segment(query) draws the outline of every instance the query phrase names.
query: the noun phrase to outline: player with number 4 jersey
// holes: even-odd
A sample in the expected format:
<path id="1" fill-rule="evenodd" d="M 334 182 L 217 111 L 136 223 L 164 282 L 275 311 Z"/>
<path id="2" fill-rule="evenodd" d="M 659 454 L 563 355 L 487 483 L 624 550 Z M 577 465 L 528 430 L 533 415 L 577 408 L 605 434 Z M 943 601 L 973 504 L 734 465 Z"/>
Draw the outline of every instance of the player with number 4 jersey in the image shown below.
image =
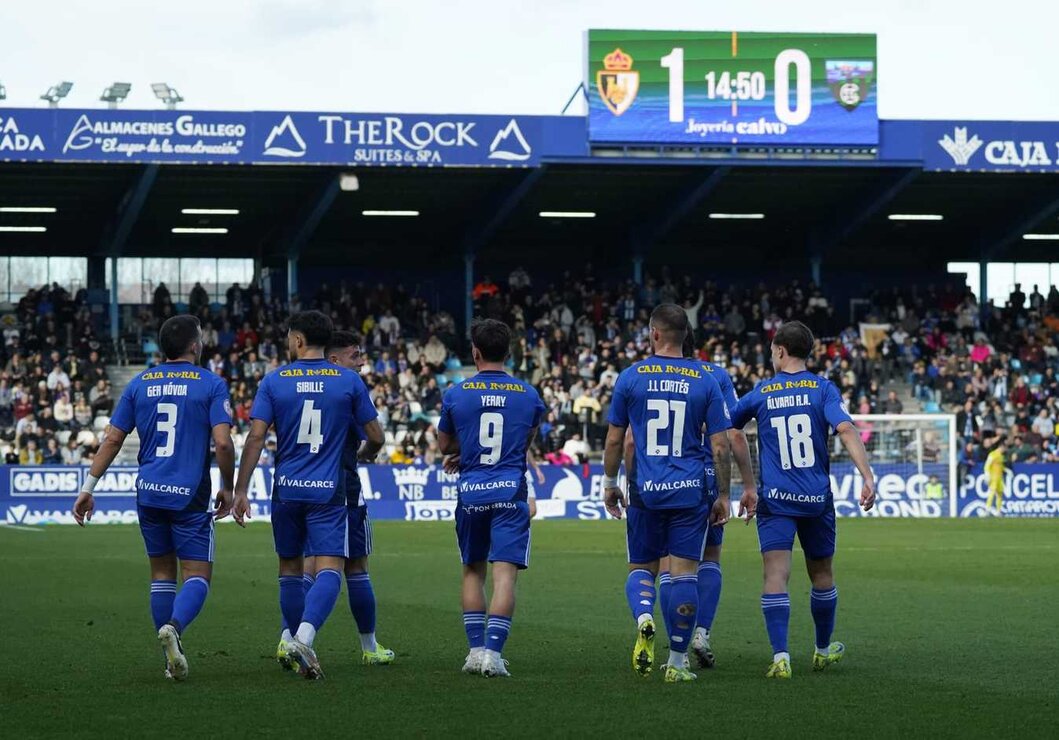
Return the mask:
<path id="1" fill-rule="evenodd" d="M 93 489 L 118 454 L 128 434 L 137 430 L 140 440 L 136 486 L 138 518 L 151 568 L 150 606 L 157 635 L 166 659 L 165 677 L 180 681 L 188 677 L 188 663 L 180 640 L 203 606 L 209 591 L 214 550 L 214 519 L 226 516 L 231 509 L 234 450 L 230 434 L 231 412 L 227 385 L 222 379 L 198 366 L 202 348 L 199 320 L 186 314 L 168 319 L 159 330 L 159 344 L 167 361 L 132 378 L 121 396 L 72 512 L 82 527 L 94 510 Z M 221 480 L 215 512 L 209 512 L 211 440 L 215 449 Z M 177 590 L 178 560 L 184 585 Z"/>
<path id="2" fill-rule="evenodd" d="M 463 565 L 463 615 L 469 650 L 462 671 L 492 677 L 509 677 L 502 651 L 512 624 L 518 570 L 528 568 L 530 545 L 530 516 L 527 501 L 527 451 L 546 409 L 534 387 L 505 373 L 504 366 L 511 343 L 511 330 L 501 322 L 489 319 L 475 322 L 471 328 L 472 355 L 479 372 L 445 393 L 438 429 L 439 448 L 446 456 L 446 470 L 459 469 L 456 532 Z M 492 563 L 493 596 L 486 615 L 485 585 L 488 563 Z"/>
<path id="3" fill-rule="evenodd" d="M 832 560 L 835 550 L 835 514 L 830 478 L 829 435 L 834 429 L 864 480 L 860 503 L 865 512 L 872 508 L 876 491 L 866 450 L 834 384 L 805 368 L 816 339 L 805 325 L 796 321 L 782 324 L 773 339 L 771 349 L 775 377 L 760 382 L 740 400 L 733 415 L 733 425 L 740 429 L 752 419 L 757 420 L 762 489 L 757 508 L 759 541 L 764 563 L 764 588 L 760 603 L 775 657 L 766 674 L 770 678 L 791 678 L 787 638 L 790 609 L 788 585 L 795 534 L 801 543 L 812 585 L 810 603 L 816 630 L 816 649 L 813 656 L 813 670 L 823 670 L 843 658 L 844 644 L 831 641 L 838 599 L 832 572 Z"/>
<path id="4" fill-rule="evenodd" d="M 348 548 L 348 523 L 345 491 L 342 482 L 342 456 L 351 422 L 361 425 L 376 452 L 384 437 L 366 387 L 357 372 L 328 363 L 323 354 L 332 334 L 332 320 L 316 310 L 293 315 L 289 322 L 288 349 L 293 362 L 267 375 L 259 386 L 251 412 L 252 425 L 243 451 L 233 509 L 236 521 L 242 525 L 250 513 L 247 489 L 270 426 L 275 425 L 278 442 L 273 484 L 271 516 L 275 546 L 280 561 L 280 604 L 285 624 L 298 627 L 288 644 L 288 659 L 298 665 L 300 674 L 311 680 L 324 677 L 312 646 L 315 636 L 331 612 L 340 591 Z M 317 577 L 307 593 L 302 590 L 303 554 L 316 557 Z"/>

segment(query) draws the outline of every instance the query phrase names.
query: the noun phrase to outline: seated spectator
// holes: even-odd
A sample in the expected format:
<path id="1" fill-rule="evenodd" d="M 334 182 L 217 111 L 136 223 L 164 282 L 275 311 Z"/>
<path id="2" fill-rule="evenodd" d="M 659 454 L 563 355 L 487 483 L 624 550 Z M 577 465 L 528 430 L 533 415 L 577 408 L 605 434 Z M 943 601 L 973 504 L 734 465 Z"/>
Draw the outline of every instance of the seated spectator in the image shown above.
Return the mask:
<path id="1" fill-rule="evenodd" d="M 19 454 L 19 464 L 26 465 L 39 465 L 43 463 L 43 456 L 36 439 L 30 438 L 25 443 Z"/>
<path id="2" fill-rule="evenodd" d="M 56 437 L 48 437 L 42 455 L 42 464 L 55 465 L 62 464 L 63 460 L 63 456 Z"/>

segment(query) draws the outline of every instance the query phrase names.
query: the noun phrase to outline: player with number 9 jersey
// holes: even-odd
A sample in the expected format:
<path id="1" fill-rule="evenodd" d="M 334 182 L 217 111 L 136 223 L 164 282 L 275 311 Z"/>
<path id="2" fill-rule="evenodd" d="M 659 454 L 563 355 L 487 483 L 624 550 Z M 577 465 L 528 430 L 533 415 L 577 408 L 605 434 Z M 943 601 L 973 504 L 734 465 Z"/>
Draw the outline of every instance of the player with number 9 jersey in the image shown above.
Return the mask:
<path id="1" fill-rule="evenodd" d="M 512 623 L 517 572 L 528 567 L 530 546 L 530 517 L 527 499 L 527 451 L 546 409 L 535 388 L 504 370 L 512 340 L 510 328 L 500 321 L 485 319 L 471 325 L 472 356 L 479 373 L 450 389 L 444 396 L 438 430 L 439 449 L 447 456 L 446 469 L 452 469 L 458 456 L 459 481 L 455 525 L 463 567 L 462 605 L 469 650 L 462 671 L 493 677 L 509 677 L 502 653 Z M 487 616 L 485 594 L 487 564 L 492 562 L 493 592 Z"/>

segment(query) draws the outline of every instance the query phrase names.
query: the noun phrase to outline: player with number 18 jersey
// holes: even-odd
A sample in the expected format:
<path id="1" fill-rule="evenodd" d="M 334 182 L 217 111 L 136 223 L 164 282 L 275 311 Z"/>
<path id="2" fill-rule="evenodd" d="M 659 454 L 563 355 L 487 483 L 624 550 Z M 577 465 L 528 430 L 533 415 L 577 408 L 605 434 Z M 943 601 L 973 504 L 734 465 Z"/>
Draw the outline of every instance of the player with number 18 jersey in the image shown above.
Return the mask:
<path id="1" fill-rule="evenodd" d="M 864 481 L 860 504 L 866 512 L 874 503 L 874 484 L 866 451 L 835 384 L 806 369 L 815 341 L 811 331 L 799 321 L 783 323 L 773 338 L 771 350 L 775 377 L 760 382 L 740 400 L 733 414 L 733 425 L 739 428 L 756 418 L 761 472 L 761 491 L 757 508 L 759 541 L 764 563 L 764 587 L 761 604 L 774 655 L 766 677 L 787 679 L 791 677 L 790 657 L 786 646 L 791 601 L 787 592 L 794 538 L 796 534 L 802 547 L 813 588 L 810 601 L 817 634 L 813 668 L 820 671 L 842 659 L 845 648 L 841 642 L 830 642 L 837 605 L 837 590 L 833 582 L 832 565 L 836 539 L 835 513 L 830 476 L 829 442 L 832 432 L 837 433 Z"/>

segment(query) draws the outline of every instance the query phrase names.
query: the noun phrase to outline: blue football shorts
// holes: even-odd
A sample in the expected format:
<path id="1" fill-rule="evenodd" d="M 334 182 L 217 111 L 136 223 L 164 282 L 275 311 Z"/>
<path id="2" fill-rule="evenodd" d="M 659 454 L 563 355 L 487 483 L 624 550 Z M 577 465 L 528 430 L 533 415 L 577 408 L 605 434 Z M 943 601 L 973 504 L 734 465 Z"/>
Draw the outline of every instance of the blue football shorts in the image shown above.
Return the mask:
<path id="1" fill-rule="evenodd" d="M 831 502 L 820 515 L 804 517 L 759 512 L 757 516 L 757 526 L 761 553 L 776 550 L 792 550 L 795 536 L 796 535 L 807 558 L 816 560 L 832 557 L 835 551 L 836 539 L 836 523 L 834 506 Z"/>
<path id="2" fill-rule="evenodd" d="M 288 502 L 273 498 L 271 518 L 276 552 L 281 558 L 293 558 L 303 556 L 326 556 L 349 557 L 349 540 L 348 535 L 349 519 L 345 502 L 335 503 Z"/>
<path id="3" fill-rule="evenodd" d="M 175 510 L 138 505 L 138 519 L 148 557 L 159 557 L 175 552 L 179 559 L 212 562 L 214 553 L 214 518 L 211 511 L 202 511 Z"/>
<path id="4" fill-rule="evenodd" d="M 505 501 L 482 504 L 457 503 L 455 517 L 456 534 L 463 565 L 484 561 L 512 563 L 522 570 L 528 567 L 530 548 L 530 520 L 528 504 L 524 501 Z"/>
<path id="5" fill-rule="evenodd" d="M 352 559 L 365 557 L 371 554 L 373 550 L 373 532 L 371 522 L 365 505 L 347 507 L 348 525 L 348 557 Z"/>
<path id="6" fill-rule="evenodd" d="M 675 509 L 651 509 L 638 505 L 630 506 L 626 512 L 627 548 L 628 562 L 634 564 L 650 563 L 666 555 L 670 555 L 696 561 L 700 560 L 706 543 L 709 513 L 709 503 L 704 500 L 698 506 Z"/>

